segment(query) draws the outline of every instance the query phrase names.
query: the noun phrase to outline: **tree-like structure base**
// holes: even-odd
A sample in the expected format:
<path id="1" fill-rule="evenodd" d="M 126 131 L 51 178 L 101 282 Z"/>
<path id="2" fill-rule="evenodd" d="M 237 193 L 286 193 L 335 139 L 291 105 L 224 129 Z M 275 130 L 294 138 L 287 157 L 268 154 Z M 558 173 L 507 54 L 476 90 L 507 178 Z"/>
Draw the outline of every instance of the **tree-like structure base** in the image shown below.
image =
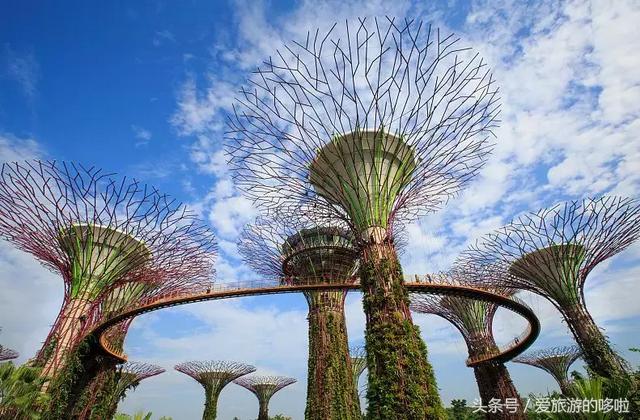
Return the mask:
<path id="1" fill-rule="evenodd" d="M 404 419 L 408 420 L 425 419 L 445 419 L 446 415 L 439 396 L 433 369 L 428 361 L 426 345 L 421 338 L 418 327 L 414 326 L 409 309 L 409 300 L 407 291 L 403 284 L 403 277 L 398 258 L 392 243 L 388 239 L 380 243 L 368 243 L 364 245 L 360 274 L 366 320 L 366 346 L 369 374 L 367 397 L 368 401 L 367 419 Z"/>
<path id="2" fill-rule="evenodd" d="M 514 413 L 507 407 L 496 413 L 487 414 L 487 418 L 495 419 L 524 420 L 526 419 L 523 406 L 519 395 L 511 379 L 509 372 L 503 363 L 486 362 L 474 367 L 474 372 L 478 386 L 482 402 L 486 407 L 492 399 L 499 400 L 501 404 L 506 404 L 512 402 L 517 409 L 513 409 Z"/>

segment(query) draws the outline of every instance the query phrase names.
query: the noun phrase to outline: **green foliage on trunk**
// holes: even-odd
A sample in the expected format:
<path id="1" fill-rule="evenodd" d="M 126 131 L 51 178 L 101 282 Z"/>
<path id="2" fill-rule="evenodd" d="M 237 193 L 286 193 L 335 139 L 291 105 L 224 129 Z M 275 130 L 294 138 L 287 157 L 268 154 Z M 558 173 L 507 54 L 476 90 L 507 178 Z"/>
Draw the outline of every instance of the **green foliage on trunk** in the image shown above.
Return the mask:
<path id="1" fill-rule="evenodd" d="M 309 322 L 309 351 L 308 374 L 307 403 L 305 413 L 305 419 L 310 420 L 355 420 L 361 418 L 357 390 L 354 384 L 349 353 L 345 318 L 343 306 L 344 292 L 311 292 L 307 293 L 320 296 L 307 296 L 310 305 Z"/>
<path id="2" fill-rule="evenodd" d="M 403 284 L 401 267 L 391 243 L 367 245 L 369 249 L 364 250 L 360 272 L 361 284 L 364 294 L 364 310 L 367 318 L 366 341 L 367 361 L 369 376 L 367 396 L 368 402 L 367 418 L 372 420 L 403 419 L 409 420 L 438 419 L 446 419 L 446 414 L 441 402 L 432 368 L 427 358 L 427 350 L 417 327 L 413 325 L 409 310 L 409 300 L 407 291 Z"/>

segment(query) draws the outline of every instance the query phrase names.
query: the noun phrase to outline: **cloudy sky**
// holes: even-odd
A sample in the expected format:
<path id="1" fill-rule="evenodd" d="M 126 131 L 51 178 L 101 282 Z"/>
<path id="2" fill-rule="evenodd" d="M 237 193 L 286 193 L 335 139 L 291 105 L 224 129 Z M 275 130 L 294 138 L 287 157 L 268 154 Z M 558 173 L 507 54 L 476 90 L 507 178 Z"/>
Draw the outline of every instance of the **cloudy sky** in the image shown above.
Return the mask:
<path id="1" fill-rule="evenodd" d="M 285 42 L 305 38 L 307 31 L 347 19 L 389 16 L 424 20 L 459 35 L 491 64 L 500 86 L 503 106 L 495 153 L 468 190 L 442 210 L 408 227 L 410 247 L 403 257 L 404 273 L 423 273 L 447 268 L 461 249 L 478 236 L 509 221 L 514 215 L 565 200 L 611 193 L 637 197 L 640 184 L 640 51 L 640 5 L 635 1 L 556 2 L 488 1 L 409 2 L 353 1 L 195 1 L 108 2 L 90 8 L 85 2 L 24 2 L 0 5 L 0 162 L 38 157 L 81 162 L 137 177 L 190 204 L 215 229 L 220 243 L 218 282 L 257 278 L 239 259 L 235 243 L 240 228 L 256 216 L 251 204 L 237 193 L 230 180 L 221 147 L 224 119 L 245 76 Z M 229 359 L 255 364 L 260 372 L 293 376 L 300 381 L 274 397 L 270 411 L 303 419 L 307 354 L 306 303 L 301 295 L 285 295 L 194 304 L 147 314 L 134 321 L 125 346 L 131 360 L 160 364 L 169 372 L 146 381 L 119 406 L 124 411 L 143 409 L 182 420 L 201 417 L 203 390 L 192 379 L 171 370 L 175 363 L 195 359 Z M 0 241 L 0 342 L 21 352 L 20 363 L 36 353 L 56 315 L 62 299 L 62 280 L 39 266 L 33 258 Z M 640 363 L 626 348 L 639 345 L 640 246 L 636 246 L 595 269 L 587 282 L 586 303 L 615 346 L 635 365 Z M 477 399 L 477 391 L 471 370 L 465 367 L 466 348 L 459 334 L 447 323 L 433 316 L 415 315 L 429 348 L 444 402 L 456 398 Z M 539 313 L 544 328 L 535 348 L 573 342 L 556 312 L 547 302 L 525 293 L 521 296 Z M 231 384 L 221 395 L 219 410 L 221 419 L 256 418 L 257 400 L 243 389 Z M 508 366 L 521 395 L 557 389 L 551 378 L 541 371 L 514 363 Z M 349 338 L 352 345 L 362 344 L 364 320 L 359 297 L 355 292 L 347 300 Z M 523 322 L 502 312 L 494 324 L 498 340 L 504 343 L 523 330 Z"/>

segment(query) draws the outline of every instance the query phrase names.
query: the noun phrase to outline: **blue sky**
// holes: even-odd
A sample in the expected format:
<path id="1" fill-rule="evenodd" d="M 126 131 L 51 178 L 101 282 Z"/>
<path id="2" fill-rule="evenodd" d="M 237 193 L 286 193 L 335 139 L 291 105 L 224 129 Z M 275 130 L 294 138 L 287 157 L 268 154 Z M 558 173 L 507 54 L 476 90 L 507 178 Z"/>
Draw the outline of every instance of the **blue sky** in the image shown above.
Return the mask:
<path id="1" fill-rule="evenodd" d="M 225 115 L 246 75 L 285 42 L 305 37 L 306 31 L 360 16 L 391 16 L 423 19 L 459 35 L 482 54 L 493 68 L 502 92 L 503 112 L 494 155 L 469 189 L 440 212 L 427 216 L 407 229 L 412 248 L 402 257 L 406 274 L 445 269 L 468 242 L 523 212 L 564 200 L 609 193 L 638 196 L 640 181 L 640 68 L 639 6 L 628 0 L 605 6 L 599 2 L 450 1 L 446 2 L 317 1 L 281 2 L 270 1 L 107 2 L 91 6 L 84 2 L 0 2 L 0 162 L 36 157 L 77 161 L 142 179 L 190 204 L 215 229 L 220 242 L 218 281 L 257 278 L 239 259 L 235 245 L 239 229 L 257 214 L 232 186 L 221 149 Z M 173 364 L 191 359 L 230 359 L 255 364 L 261 372 L 295 376 L 300 382 L 273 398 L 272 411 L 303 419 L 306 369 L 306 305 L 302 296 L 287 295 L 195 304 L 145 315 L 134 322 L 125 347 L 131 359 L 160 364 L 170 371 L 146 381 L 120 405 L 123 410 L 145 409 L 180 420 L 200 418 L 203 398 L 201 387 L 189 378 L 172 371 Z M 62 280 L 41 268 L 32 258 L 0 242 L 0 323 L 4 328 L 0 341 L 22 352 L 21 362 L 34 355 L 55 317 L 62 298 Z M 619 350 L 638 345 L 640 307 L 633 299 L 640 291 L 640 249 L 637 245 L 595 271 L 588 280 L 587 304 Z M 429 348 L 444 400 L 478 397 L 472 371 L 463 365 L 467 349 L 456 331 L 438 318 L 416 315 Z M 572 343 L 567 331 L 549 304 L 533 296 L 524 295 L 541 317 L 544 331 L 536 346 Z M 258 407 L 253 395 L 232 385 L 223 392 L 218 409 L 222 418 L 252 418 Z M 511 374 L 522 395 L 556 388 L 550 377 L 534 369 L 510 363 Z M 364 320 L 357 293 L 346 302 L 350 342 L 362 343 Z M 504 342 L 520 332 L 523 323 L 504 314 L 495 321 L 496 335 Z"/>

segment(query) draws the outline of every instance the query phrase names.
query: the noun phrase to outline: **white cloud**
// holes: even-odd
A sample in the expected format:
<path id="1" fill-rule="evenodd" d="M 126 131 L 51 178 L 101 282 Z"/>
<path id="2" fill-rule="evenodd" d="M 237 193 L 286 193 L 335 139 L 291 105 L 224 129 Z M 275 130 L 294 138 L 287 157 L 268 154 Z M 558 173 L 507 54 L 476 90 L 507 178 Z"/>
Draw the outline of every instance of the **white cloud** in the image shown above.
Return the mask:
<path id="1" fill-rule="evenodd" d="M 39 65 L 33 53 L 31 52 L 17 52 L 13 50 L 9 44 L 5 44 L 6 72 L 7 76 L 13 80 L 19 85 L 22 92 L 28 101 L 32 101 L 35 97 L 37 93 L 37 84 L 40 77 Z"/>
<path id="2" fill-rule="evenodd" d="M 42 157 L 44 152 L 38 142 L 31 138 L 22 139 L 9 134 L 4 134 L 0 133 L 0 163 L 18 161 Z"/>

